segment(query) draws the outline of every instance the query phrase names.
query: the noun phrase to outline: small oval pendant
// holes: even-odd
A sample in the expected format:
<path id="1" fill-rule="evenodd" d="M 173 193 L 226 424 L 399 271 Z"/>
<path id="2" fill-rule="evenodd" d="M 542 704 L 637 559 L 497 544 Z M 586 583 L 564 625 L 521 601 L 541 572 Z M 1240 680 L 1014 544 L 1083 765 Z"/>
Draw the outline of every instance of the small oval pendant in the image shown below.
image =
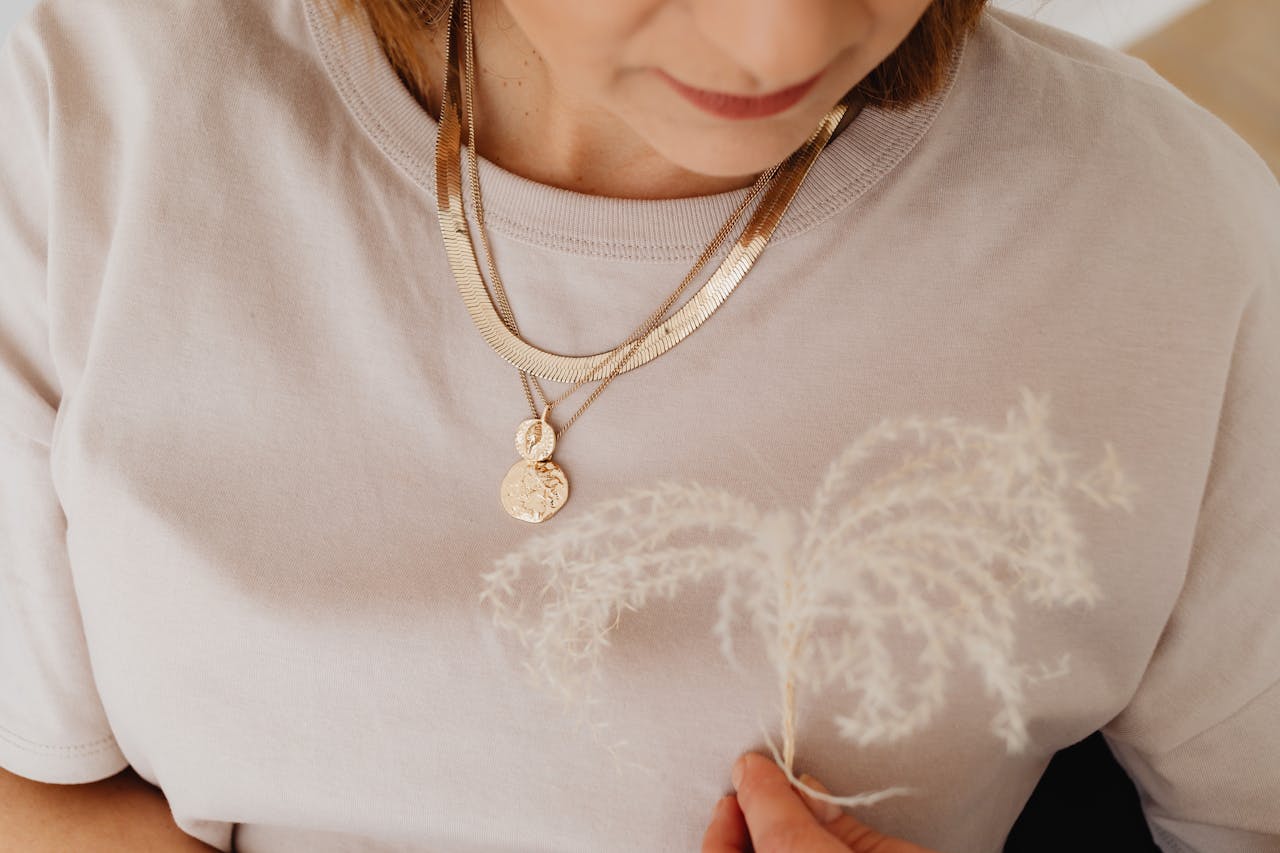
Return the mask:
<path id="1" fill-rule="evenodd" d="M 523 458 L 530 461 L 541 461 L 549 459 L 554 451 L 556 438 L 554 429 L 544 420 L 539 418 L 531 418 L 522 421 L 517 430 L 515 441 L 517 453 Z"/>
<path id="2" fill-rule="evenodd" d="M 504 508 L 512 517 L 526 522 L 539 523 L 550 517 L 564 505 L 568 496 L 568 480 L 562 468 L 549 459 L 535 460 L 522 459 L 514 464 L 503 479 L 500 491 L 500 499 Z"/>

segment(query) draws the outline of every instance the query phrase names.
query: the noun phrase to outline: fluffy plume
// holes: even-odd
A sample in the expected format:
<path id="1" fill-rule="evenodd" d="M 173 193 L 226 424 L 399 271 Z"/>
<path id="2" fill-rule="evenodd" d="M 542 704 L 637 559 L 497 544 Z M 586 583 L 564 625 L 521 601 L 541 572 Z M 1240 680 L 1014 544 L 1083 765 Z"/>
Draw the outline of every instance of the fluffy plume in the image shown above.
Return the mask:
<path id="1" fill-rule="evenodd" d="M 736 619 L 748 619 L 778 676 L 782 748 L 764 731 L 776 761 L 799 790 L 843 806 L 866 805 L 915 790 L 901 786 L 842 798 L 812 789 L 794 774 L 798 692 L 842 691 L 845 711 L 833 717 L 841 737 L 860 746 L 898 741 L 930 723 L 945 703 L 946 679 L 959 660 L 975 668 L 996 708 L 989 727 L 1011 753 L 1025 750 L 1024 687 L 1068 671 L 1067 653 L 1051 666 L 1016 662 L 1016 605 L 1019 599 L 1039 608 L 1094 603 L 1101 597 L 1070 507 L 1072 497 L 1132 512 L 1133 485 L 1123 476 L 1110 443 L 1096 467 L 1073 474 L 1075 455 L 1054 447 L 1047 424 L 1048 399 L 1021 388 L 1019 405 L 1008 411 L 1004 430 L 959 423 L 955 417 L 882 419 L 850 444 L 831 462 L 808 507 L 764 509 L 727 491 L 690 482 L 657 482 L 561 520 L 496 561 L 480 596 L 492 609 L 495 624 L 516 634 L 527 653 L 525 665 L 532 682 L 558 696 L 587 723 L 602 654 L 625 611 L 637 611 L 655 596 L 671 599 L 686 585 L 713 578 L 723 583 L 713 630 L 725 659 L 738 668 L 731 632 Z M 521 578 L 542 581 L 536 600 L 515 592 Z M 712 529 L 731 545 L 684 544 Z M 895 631 L 919 652 L 913 662 L 889 636 Z"/>

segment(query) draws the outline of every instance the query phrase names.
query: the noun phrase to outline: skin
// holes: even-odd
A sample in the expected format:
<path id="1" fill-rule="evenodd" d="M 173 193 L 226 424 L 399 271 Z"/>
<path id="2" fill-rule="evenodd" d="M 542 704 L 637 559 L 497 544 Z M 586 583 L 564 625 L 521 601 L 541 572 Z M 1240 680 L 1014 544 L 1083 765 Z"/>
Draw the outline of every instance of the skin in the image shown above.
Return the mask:
<path id="1" fill-rule="evenodd" d="M 798 148 L 828 110 L 902 42 L 928 6 L 929 0 L 611 0 L 599 3 L 567 3 L 562 0 L 472 0 L 476 33 L 477 77 L 477 149 L 481 154 L 511 172 L 538 182 L 590 194 L 636 198 L 674 198 L 721 192 L 750 185 L 757 175 Z M 823 75 L 802 101 L 779 114 L 751 120 L 716 117 L 693 106 L 656 73 L 656 68 L 699 89 L 749 96 L 765 94 L 792 86 L 822 70 Z M 443 34 L 437 33 L 422 46 L 435 94 L 443 65 Z"/>
<path id="2" fill-rule="evenodd" d="M 56 784 L 36 782 L 0 768 L 0 849 L 30 853 L 64 853 L 68 851 L 93 851 L 97 853 L 134 853 L 138 851 L 162 851 L 166 853 L 216 853 L 216 849 L 188 835 L 176 825 L 169 805 L 163 793 L 137 775 L 131 766 L 116 775 L 96 782 L 79 784 Z"/>
<path id="3" fill-rule="evenodd" d="M 837 806 L 812 799 L 793 788 L 782 771 L 772 759 L 757 753 L 747 752 L 740 758 L 735 771 L 740 767 L 743 775 L 735 784 L 736 791 L 717 802 L 702 843 L 701 853 L 858 853 L 936 853 L 931 850 L 878 832 L 845 813 Z M 821 792 L 831 793 L 809 774 L 801 774 L 802 781 Z"/>

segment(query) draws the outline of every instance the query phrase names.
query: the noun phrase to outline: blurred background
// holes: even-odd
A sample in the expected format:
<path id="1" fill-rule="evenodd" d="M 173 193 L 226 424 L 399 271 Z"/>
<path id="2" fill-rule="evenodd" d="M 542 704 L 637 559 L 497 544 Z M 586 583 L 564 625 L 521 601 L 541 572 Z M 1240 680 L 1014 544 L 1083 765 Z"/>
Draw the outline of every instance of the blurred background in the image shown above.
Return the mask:
<path id="1" fill-rule="evenodd" d="M 1196 101 L 1220 117 L 1250 143 L 1271 166 L 1273 173 L 1280 174 L 1280 0 L 991 0 L 996 4 L 1138 56 Z M 0 0 L 0 33 L 4 33 L 33 6 L 36 0 Z"/>

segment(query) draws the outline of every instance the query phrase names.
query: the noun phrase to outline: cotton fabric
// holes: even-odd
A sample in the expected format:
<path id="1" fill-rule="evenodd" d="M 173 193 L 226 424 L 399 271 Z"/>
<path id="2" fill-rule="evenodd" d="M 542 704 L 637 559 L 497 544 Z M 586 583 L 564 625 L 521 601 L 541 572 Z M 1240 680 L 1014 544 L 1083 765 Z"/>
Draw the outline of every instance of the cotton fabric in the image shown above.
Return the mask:
<path id="1" fill-rule="evenodd" d="M 997 583 L 980 603 L 991 644 L 950 643 L 947 667 L 926 661 L 911 626 L 931 626 L 960 601 L 945 591 L 977 552 L 945 554 L 871 584 L 871 537 L 889 521 L 817 529 L 842 548 L 824 565 L 831 595 L 873 591 L 893 619 L 863 622 L 846 682 L 800 684 L 796 764 L 840 796 L 905 784 L 919 791 L 850 810 L 879 830 L 946 853 L 996 852 L 1054 752 L 1099 729 L 1138 787 L 1149 825 L 1163 851 L 1275 853 L 1280 840 L 1280 190 L 1260 158 L 1231 131 L 1137 60 L 1011 13 L 990 10 L 957 52 L 939 93 L 901 112 L 870 106 L 823 153 L 758 263 L 721 309 L 669 353 L 614 380 L 554 451 L 572 483 L 568 505 L 542 526 L 511 520 L 496 500 L 526 408 L 515 369 L 490 350 L 469 319 L 444 257 L 435 214 L 434 122 L 405 89 L 363 20 L 336 22 L 325 0 L 42 0 L 4 40 L 0 74 L 0 766 L 41 782 L 88 783 L 130 766 L 164 792 L 182 829 L 225 852 L 442 851 L 457 853 L 696 850 L 736 755 L 781 737 L 778 675 L 765 650 L 771 587 L 724 595 L 733 569 L 811 571 L 797 546 L 827 473 L 858 440 L 866 450 L 835 512 L 855 513 L 882 474 L 910 461 L 910 425 L 892 440 L 874 430 L 884 421 L 995 437 L 1035 419 L 1078 475 L 1108 450 L 1134 491 L 1131 510 L 1091 503 L 1085 489 L 1062 485 L 1061 552 L 1032 537 L 1051 570 L 1040 601 Z M 590 197 L 530 182 L 482 160 L 480 171 L 494 253 L 524 338 L 559 353 L 596 353 L 616 346 L 668 295 L 742 193 L 652 202 Z M 591 683 L 593 716 L 628 761 L 616 762 L 527 667 L 535 652 L 496 622 L 487 576 L 506 570 L 524 619 L 551 618 L 538 586 L 567 561 L 634 585 L 685 565 L 718 567 L 700 581 L 657 585 L 640 608 L 602 611 L 610 632 Z M 906 687 L 932 684 L 931 693 L 850 692 L 873 658 Z M 838 721 L 874 711 L 909 733 L 846 738 Z M 905 517 L 956 520 L 952 541 L 967 541 L 963 512 L 921 499 Z M 736 668 L 713 627 L 727 609 Z M 1010 750 L 1011 712 L 1026 725 L 1022 752 Z"/>

